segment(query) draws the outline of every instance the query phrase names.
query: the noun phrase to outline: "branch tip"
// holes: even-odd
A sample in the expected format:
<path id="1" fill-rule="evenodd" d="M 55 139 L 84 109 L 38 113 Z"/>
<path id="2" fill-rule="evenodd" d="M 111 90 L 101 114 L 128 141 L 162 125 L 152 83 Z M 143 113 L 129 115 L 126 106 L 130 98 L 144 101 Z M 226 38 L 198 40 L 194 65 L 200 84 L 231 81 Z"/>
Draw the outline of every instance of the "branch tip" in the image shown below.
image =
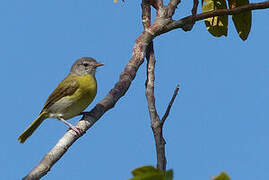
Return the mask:
<path id="1" fill-rule="evenodd" d="M 169 114 L 172 106 L 177 95 L 178 95 L 179 87 L 180 87 L 179 84 L 178 84 L 175 89 L 172 97 L 169 103 L 165 113 L 162 119 L 161 120 L 161 125 L 163 125 Z"/>

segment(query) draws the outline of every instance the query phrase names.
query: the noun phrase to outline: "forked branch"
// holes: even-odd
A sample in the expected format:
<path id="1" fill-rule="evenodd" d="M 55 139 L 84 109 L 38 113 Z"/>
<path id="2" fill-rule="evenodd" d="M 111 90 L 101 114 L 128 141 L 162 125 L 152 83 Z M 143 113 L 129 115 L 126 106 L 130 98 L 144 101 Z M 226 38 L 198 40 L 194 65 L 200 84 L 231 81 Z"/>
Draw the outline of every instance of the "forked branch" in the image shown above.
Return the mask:
<path id="1" fill-rule="evenodd" d="M 155 104 L 154 88 L 155 72 L 155 65 L 156 59 L 155 59 L 153 42 L 151 42 L 147 49 L 146 53 L 147 65 L 147 77 L 145 85 L 146 87 L 146 96 L 148 104 L 148 109 L 151 121 L 151 126 L 153 133 L 155 141 L 156 152 L 157 156 L 157 167 L 161 170 L 166 170 L 166 164 L 167 162 L 165 152 L 165 141 L 163 135 L 163 125 L 165 120 L 168 116 L 170 110 L 176 95 L 174 95 L 168 107 L 164 116 L 161 120 L 157 112 L 157 110 Z M 143 0 L 141 5 L 142 9 L 142 21 L 144 26 L 144 30 L 150 27 L 151 17 L 151 8 L 149 3 L 145 0 Z"/>

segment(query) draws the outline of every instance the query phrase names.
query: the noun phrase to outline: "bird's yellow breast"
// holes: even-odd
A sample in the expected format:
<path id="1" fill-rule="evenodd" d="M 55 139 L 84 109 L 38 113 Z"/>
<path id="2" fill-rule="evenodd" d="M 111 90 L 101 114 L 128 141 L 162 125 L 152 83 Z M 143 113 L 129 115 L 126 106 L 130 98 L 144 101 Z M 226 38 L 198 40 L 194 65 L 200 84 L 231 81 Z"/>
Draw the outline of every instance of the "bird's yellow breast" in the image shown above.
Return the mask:
<path id="1" fill-rule="evenodd" d="M 53 105 L 50 109 L 52 110 L 50 116 L 55 118 L 59 115 L 60 115 L 65 119 L 69 119 L 79 114 L 85 109 L 86 109 L 91 102 L 92 102 L 96 95 L 97 89 L 97 84 L 95 79 L 96 78 L 91 75 L 87 74 L 88 75 L 75 76 L 71 78 L 75 78 L 78 83 L 78 87 L 77 89 L 72 95 L 68 96 L 62 98 Z"/>
<path id="2" fill-rule="evenodd" d="M 88 75 L 77 76 L 76 78 L 79 84 L 79 88 L 77 90 L 70 98 L 73 98 L 79 100 L 79 102 L 83 103 L 85 100 L 85 103 L 89 103 L 86 105 L 89 105 L 95 97 L 96 96 L 97 88 L 97 84 L 95 79 L 92 75 L 86 74 Z"/>

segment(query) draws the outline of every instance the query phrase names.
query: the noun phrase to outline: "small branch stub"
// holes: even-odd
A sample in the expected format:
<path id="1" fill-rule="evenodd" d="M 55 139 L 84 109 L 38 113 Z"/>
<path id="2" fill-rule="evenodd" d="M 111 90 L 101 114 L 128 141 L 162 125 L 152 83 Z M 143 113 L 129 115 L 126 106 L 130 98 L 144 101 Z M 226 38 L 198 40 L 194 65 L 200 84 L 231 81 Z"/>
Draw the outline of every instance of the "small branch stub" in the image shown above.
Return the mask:
<path id="1" fill-rule="evenodd" d="M 172 97 L 169 103 L 165 113 L 161 121 L 162 126 L 163 125 L 168 116 L 170 112 L 170 110 L 178 93 L 179 89 L 179 85 L 177 85 L 175 89 Z"/>

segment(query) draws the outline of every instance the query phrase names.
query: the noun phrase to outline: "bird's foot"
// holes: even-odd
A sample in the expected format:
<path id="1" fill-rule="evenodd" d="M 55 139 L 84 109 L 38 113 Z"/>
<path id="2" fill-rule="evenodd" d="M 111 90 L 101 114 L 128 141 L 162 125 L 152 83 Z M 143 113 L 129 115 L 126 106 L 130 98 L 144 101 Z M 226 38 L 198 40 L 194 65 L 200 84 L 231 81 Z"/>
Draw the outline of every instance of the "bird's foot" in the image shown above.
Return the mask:
<path id="1" fill-rule="evenodd" d="M 83 131 L 79 128 L 76 127 L 72 125 L 68 127 L 70 128 L 67 130 L 73 129 L 71 130 L 75 131 L 77 136 L 81 136 L 83 133 Z"/>
<path id="2" fill-rule="evenodd" d="M 60 117 L 57 118 L 64 123 L 69 126 L 69 129 L 71 129 L 76 132 L 76 135 L 81 136 L 83 133 L 84 132 L 80 129 L 74 126 L 73 125 L 62 118 Z"/>

